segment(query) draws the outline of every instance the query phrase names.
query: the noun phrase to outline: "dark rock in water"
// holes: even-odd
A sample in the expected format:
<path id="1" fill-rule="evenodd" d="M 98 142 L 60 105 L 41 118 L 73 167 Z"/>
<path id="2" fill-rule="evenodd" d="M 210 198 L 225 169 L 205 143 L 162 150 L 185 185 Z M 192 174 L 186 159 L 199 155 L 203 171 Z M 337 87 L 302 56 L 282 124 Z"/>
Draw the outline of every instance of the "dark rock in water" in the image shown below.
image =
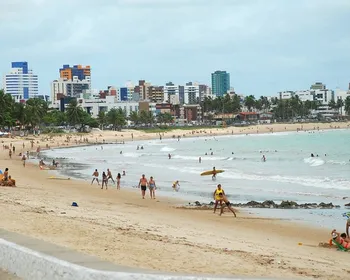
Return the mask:
<path id="1" fill-rule="evenodd" d="M 215 204 L 212 200 L 209 204 L 211 206 L 213 206 Z"/>
<path id="2" fill-rule="evenodd" d="M 343 206 L 350 207 L 350 203 L 348 203 Z"/>
<path id="3" fill-rule="evenodd" d="M 265 201 L 261 204 L 263 208 L 276 208 L 276 203 L 274 201 L 270 200 L 267 200 Z"/>
<path id="4" fill-rule="evenodd" d="M 293 201 L 282 201 L 280 205 L 278 205 L 278 208 L 289 209 L 295 208 L 299 205 L 295 202 Z"/>
<path id="5" fill-rule="evenodd" d="M 321 202 L 318 206 L 319 208 L 324 209 L 330 209 L 334 208 L 334 205 L 331 203 L 327 203 Z"/>
<path id="6" fill-rule="evenodd" d="M 260 208 L 262 204 L 258 202 L 254 201 L 251 201 L 245 204 L 246 206 L 247 207 Z"/>
<path id="7" fill-rule="evenodd" d="M 197 206 L 201 206 L 201 203 L 199 201 L 195 201 L 195 205 Z"/>

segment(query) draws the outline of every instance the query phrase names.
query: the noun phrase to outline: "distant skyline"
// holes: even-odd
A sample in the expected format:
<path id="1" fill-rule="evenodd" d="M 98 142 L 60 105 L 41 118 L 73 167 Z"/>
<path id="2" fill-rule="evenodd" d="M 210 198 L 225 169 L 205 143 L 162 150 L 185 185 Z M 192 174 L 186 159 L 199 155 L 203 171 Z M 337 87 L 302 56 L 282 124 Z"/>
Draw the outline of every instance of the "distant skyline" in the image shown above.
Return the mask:
<path id="1" fill-rule="evenodd" d="M 41 94 L 50 94 L 50 81 L 59 78 L 59 69 L 64 64 L 79 64 L 91 66 L 93 88 L 103 89 L 110 85 L 123 86 L 128 79 L 135 83 L 140 79 L 144 79 L 156 85 L 163 85 L 169 81 L 178 84 L 194 81 L 211 85 L 211 73 L 217 70 L 230 72 L 231 84 L 239 94 L 274 95 L 279 91 L 308 89 L 314 82 L 323 82 L 330 88 L 347 89 L 350 81 L 350 34 L 347 29 L 350 24 L 350 0 L 244 0 L 107 0 L 97 1 L 89 0 L 61 1 L 45 0 L 0 0 L 0 77 L 9 72 L 12 61 L 27 61 L 30 67 L 39 77 L 39 89 Z"/>

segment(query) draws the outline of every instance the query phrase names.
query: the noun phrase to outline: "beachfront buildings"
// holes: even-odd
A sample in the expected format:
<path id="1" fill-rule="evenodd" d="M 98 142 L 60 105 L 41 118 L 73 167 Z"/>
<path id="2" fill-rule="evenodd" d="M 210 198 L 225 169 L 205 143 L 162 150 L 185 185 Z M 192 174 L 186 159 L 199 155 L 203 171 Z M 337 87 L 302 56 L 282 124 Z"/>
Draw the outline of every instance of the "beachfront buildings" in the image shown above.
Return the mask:
<path id="1" fill-rule="evenodd" d="M 230 74 L 225 71 L 222 71 L 218 70 L 211 74 L 212 90 L 214 96 L 224 96 L 230 89 Z"/>
<path id="2" fill-rule="evenodd" d="M 180 102 L 180 96 L 179 94 L 180 88 L 179 86 L 172 83 L 173 82 L 168 82 L 164 87 L 163 92 L 164 90 L 164 100 L 162 100 L 166 103 L 175 104 L 179 104 Z"/>
<path id="3" fill-rule="evenodd" d="M 184 87 L 184 104 L 199 104 L 200 100 L 200 91 L 199 84 L 197 83 L 188 82 Z"/>
<path id="4" fill-rule="evenodd" d="M 9 73 L 3 76 L 3 82 L 4 90 L 6 94 L 10 94 L 16 102 L 24 102 L 30 98 L 38 97 L 39 92 L 38 87 L 38 76 L 34 74 L 32 70 L 28 66 L 28 62 L 11 62 L 11 69 Z"/>

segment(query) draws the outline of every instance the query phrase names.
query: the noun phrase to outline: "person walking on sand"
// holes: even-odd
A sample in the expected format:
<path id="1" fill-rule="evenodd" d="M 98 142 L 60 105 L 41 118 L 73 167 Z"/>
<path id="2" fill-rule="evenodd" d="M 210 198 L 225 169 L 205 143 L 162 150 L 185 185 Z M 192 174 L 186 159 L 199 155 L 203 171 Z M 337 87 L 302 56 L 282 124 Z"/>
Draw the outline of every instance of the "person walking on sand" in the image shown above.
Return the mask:
<path id="1" fill-rule="evenodd" d="M 155 194 L 156 184 L 152 176 L 151 175 L 149 182 L 148 182 L 150 194 L 151 199 L 155 199 Z"/>
<path id="2" fill-rule="evenodd" d="M 26 159 L 27 159 L 25 154 L 23 152 L 22 159 L 24 168 L 26 165 Z"/>
<path id="3" fill-rule="evenodd" d="M 107 169 L 107 182 L 110 178 L 115 185 L 115 181 L 114 180 L 111 172 L 110 169 Z"/>
<path id="4" fill-rule="evenodd" d="M 216 189 L 213 194 L 213 197 L 215 201 L 214 208 L 214 212 L 212 213 L 216 213 L 216 210 L 219 203 L 221 208 L 222 205 L 222 201 L 223 203 L 222 197 L 220 196 L 221 194 L 225 195 L 225 193 L 223 189 L 222 188 L 221 184 L 218 184 Z"/>
<path id="5" fill-rule="evenodd" d="M 96 168 L 92 175 L 93 177 L 91 184 L 91 186 L 96 179 L 97 182 L 99 186 L 100 184 L 99 183 L 98 176 L 99 178 L 99 173 L 97 169 Z"/>
<path id="6" fill-rule="evenodd" d="M 236 218 L 236 214 L 234 210 L 231 205 L 230 200 L 229 202 L 226 196 L 227 195 L 222 194 L 218 195 L 222 198 L 222 200 L 224 203 L 223 202 L 221 206 L 220 217 L 223 213 L 224 210 L 225 204 L 228 208 L 234 215 Z"/>
<path id="7" fill-rule="evenodd" d="M 142 174 L 142 178 L 141 176 L 138 186 L 140 189 L 141 187 L 141 192 L 143 200 L 145 198 L 145 194 L 147 187 L 148 183 L 147 178 L 146 179 L 144 174 Z"/>
<path id="8" fill-rule="evenodd" d="M 12 159 L 12 151 L 13 150 L 9 149 L 9 158 Z"/>
<path id="9" fill-rule="evenodd" d="M 107 191 L 107 188 L 108 178 L 105 172 L 103 170 L 102 177 L 102 185 L 101 189 L 103 189 L 104 185 L 105 185 Z"/>
<path id="10" fill-rule="evenodd" d="M 118 173 L 116 178 L 117 182 L 117 190 L 120 190 L 120 185 L 121 175 L 122 174 Z"/>

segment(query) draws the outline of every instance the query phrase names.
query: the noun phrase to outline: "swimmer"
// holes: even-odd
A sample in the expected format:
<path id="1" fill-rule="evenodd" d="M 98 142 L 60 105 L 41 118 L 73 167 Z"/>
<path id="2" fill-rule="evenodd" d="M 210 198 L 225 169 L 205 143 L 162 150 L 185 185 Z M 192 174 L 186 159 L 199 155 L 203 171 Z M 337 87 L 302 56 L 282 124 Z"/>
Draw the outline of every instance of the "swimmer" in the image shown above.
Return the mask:
<path id="1" fill-rule="evenodd" d="M 265 155 L 263 155 L 261 160 L 264 162 L 266 162 L 266 158 Z"/>
<path id="2" fill-rule="evenodd" d="M 168 154 L 168 158 L 171 159 L 171 154 Z"/>
<path id="3" fill-rule="evenodd" d="M 199 157 L 199 163 L 201 163 L 201 157 Z"/>
<path id="4" fill-rule="evenodd" d="M 178 192 L 180 188 L 180 185 L 178 180 L 174 182 L 173 183 L 172 187 L 174 191 Z"/>
<path id="5" fill-rule="evenodd" d="M 126 176 L 126 172 L 124 170 L 122 176 Z"/>

